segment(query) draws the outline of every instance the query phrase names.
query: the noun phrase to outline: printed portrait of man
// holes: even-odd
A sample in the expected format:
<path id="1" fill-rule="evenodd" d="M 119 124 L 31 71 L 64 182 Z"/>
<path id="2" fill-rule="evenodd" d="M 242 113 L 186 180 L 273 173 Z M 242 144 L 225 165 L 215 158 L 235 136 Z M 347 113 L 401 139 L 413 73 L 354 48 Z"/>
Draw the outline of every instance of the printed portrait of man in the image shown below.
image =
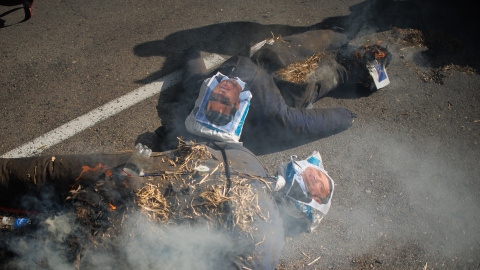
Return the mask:
<path id="1" fill-rule="evenodd" d="M 213 124 L 220 126 L 224 126 L 233 120 L 235 114 L 239 108 L 241 99 L 240 98 L 240 93 L 242 89 L 241 85 L 237 81 L 233 79 L 226 79 L 218 83 L 212 91 L 208 100 L 205 110 L 205 118 Z"/>
<path id="2" fill-rule="evenodd" d="M 327 204 L 330 199 L 332 191 L 332 184 L 329 178 L 320 170 L 314 167 L 307 167 L 300 174 L 303 180 L 303 189 L 301 184 L 296 181 L 294 181 L 290 190 L 287 195 L 298 201 L 308 204 L 312 202 L 312 200 L 319 204 Z"/>
<path id="3" fill-rule="evenodd" d="M 331 183 L 328 177 L 320 170 L 313 167 L 307 167 L 301 174 L 304 181 L 305 187 L 308 194 L 311 198 L 319 204 L 327 204 L 330 198 L 331 190 L 332 190 Z"/>
<path id="4" fill-rule="evenodd" d="M 222 140 L 231 139 L 238 142 L 249 107 L 252 94 L 249 90 L 247 84 L 238 77 L 230 78 L 219 72 L 216 75 L 204 81 L 200 89 L 199 95 L 195 103 L 195 107 L 185 121 L 188 131 L 201 136 L 220 136 Z"/>
<path id="5" fill-rule="evenodd" d="M 375 68 L 378 74 L 378 81 L 381 82 L 387 78 L 387 77 L 384 67 L 380 64 L 376 64 L 378 65 L 374 65 Z"/>

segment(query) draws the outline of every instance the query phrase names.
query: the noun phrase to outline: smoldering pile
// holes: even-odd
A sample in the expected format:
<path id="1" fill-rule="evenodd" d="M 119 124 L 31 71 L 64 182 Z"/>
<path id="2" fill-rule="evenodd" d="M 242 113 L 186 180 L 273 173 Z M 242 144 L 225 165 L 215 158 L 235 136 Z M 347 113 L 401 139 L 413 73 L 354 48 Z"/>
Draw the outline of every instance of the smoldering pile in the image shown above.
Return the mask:
<path id="1" fill-rule="evenodd" d="M 392 59 L 392 54 L 389 52 L 387 47 L 381 45 L 382 41 L 380 39 L 377 43 L 361 45 L 351 44 L 346 44 L 339 49 L 336 55 L 336 60 L 349 71 L 349 81 L 350 81 L 360 86 L 373 92 L 377 90 L 375 86 L 374 81 L 369 71 L 368 66 L 375 64 L 387 68 Z"/>
<path id="2" fill-rule="evenodd" d="M 251 186 L 253 182 L 262 183 L 267 193 L 271 193 L 270 183 L 260 177 L 233 172 L 229 180 L 223 171 L 224 163 L 214 160 L 205 146 L 179 140 L 179 147 L 172 151 L 151 156 L 157 164 L 151 164 L 145 169 L 146 176 L 126 178 L 121 181 L 107 178 L 96 183 L 94 187 L 85 188 L 81 187 L 71 193 L 70 199 L 74 202 L 78 220 L 93 233 L 96 242 L 100 242 L 104 238 L 118 237 L 120 231 L 127 231 L 132 230 L 131 223 L 125 224 L 125 219 L 139 212 L 151 222 L 161 226 L 178 225 L 194 226 L 198 224 L 204 224 L 213 229 L 219 229 L 229 224 L 238 230 L 249 234 L 255 230 L 253 221 L 255 217 L 265 220 L 269 217 L 269 213 L 264 213 L 258 204 L 258 194 Z M 195 168 L 206 163 L 212 169 L 207 173 L 200 174 Z"/>
<path id="3" fill-rule="evenodd" d="M 11 230 L 0 246 L 0 258 L 9 257 L 8 265 L 14 265 L 13 269 L 111 269 L 114 264 L 116 269 L 153 269 L 190 269 L 203 265 L 200 269 L 211 269 L 234 261 L 248 261 L 261 257 L 261 252 L 256 250 L 264 240 L 256 234 L 260 222 L 270 218 L 269 212 L 261 208 L 263 196 L 271 194 L 271 186 L 267 180 L 257 176 L 244 174 L 230 170 L 228 178 L 222 156 L 215 152 L 210 153 L 209 148 L 180 140 L 177 149 L 168 152 L 154 153 L 144 170 L 145 177 L 120 177 L 123 166 L 108 169 L 110 173 L 104 173 L 95 181 L 86 181 L 73 188 L 61 210 L 35 217 L 38 226 L 28 226 L 23 230 Z M 210 167 L 208 172 L 194 170 L 200 165 Z"/>
<path id="4" fill-rule="evenodd" d="M 180 144 L 173 157 L 164 157 L 174 170 L 162 175 L 156 179 L 152 179 L 136 191 L 134 200 L 144 214 L 148 216 L 150 220 L 162 223 L 195 223 L 201 220 L 215 226 L 220 226 L 228 220 L 239 229 L 246 232 L 252 231 L 251 222 L 255 216 L 267 219 L 258 205 L 258 195 L 251 187 L 252 180 L 256 180 L 265 184 L 266 188 L 270 189 L 269 183 L 262 178 L 253 175 L 239 174 L 232 175 L 229 182 L 222 171 L 223 163 L 218 163 L 209 173 L 199 174 L 195 169 L 206 160 L 212 157 L 203 145 L 187 144 L 180 140 Z M 230 208 L 231 218 L 228 212 Z"/>
<path id="5" fill-rule="evenodd" d="M 470 47 L 460 40 L 444 32 L 428 31 L 423 31 L 416 29 L 409 28 L 405 29 L 397 28 L 393 28 L 391 32 L 396 42 L 408 48 L 422 48 L 426 49 L 422 54 L 422 58 L 427 59 L 431 70 L 426 72 L 415 67 L 417 66 L 404 60 L 404 63 L 409 67 L 414 69 L 423 81 L 443 84 L 445 79 L 448 75 L 452 75 L 456 70 L 468 74 L 473 74 L 478 73 L 479 67 L 479 59 L 477 51 Z M 403 55 L 402 59 L 406 59 Z"/>

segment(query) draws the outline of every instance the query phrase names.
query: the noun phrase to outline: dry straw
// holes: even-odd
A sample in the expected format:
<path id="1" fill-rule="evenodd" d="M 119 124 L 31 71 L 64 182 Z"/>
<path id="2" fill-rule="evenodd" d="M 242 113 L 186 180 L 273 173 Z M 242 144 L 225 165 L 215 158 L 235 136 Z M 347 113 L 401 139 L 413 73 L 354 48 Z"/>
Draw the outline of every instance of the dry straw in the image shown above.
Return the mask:
<path id="1" fill-rule="evenodd" d="M 252 182 L 256 180 L 261 183 L 271 192 L 271 187 L 263 178 L 251 175 L 234 173 L 229 190 L 226 177 L 223 173 L 216 173 L 224 164 L 219 164 L 216 168 L 197 182 L 193 178 L 194 168 L 198 162 L 212 157 L 206 147 L 202 145 L 197 145 L 191 142 L 188 144 L 180 140 L 179 147 L 174 152 L 176 156 L 168 161 L 175 167 L 170 174 L 163 175 L 157 183 L 148 183 L 136 191 L 135 202 L 150 220 L 161 223 L 165 223 L 171 219 L 182 220 L 206 220 L 213 224 L 217 224 L 225 220 L 226 209 L 231 209 L 233 223 L 239 230 L 250 233 L 255 229 L 251 225 L 255 217 L 267 220 L 270 213 L 263 213 L 258 203 L 258 194 L 256 189 L 252 188 Z M 174 193 L 167 196 L 175 196 L 175 198 L 166 198 L 162 192 L 166 186 L 178 186 L 190 194 L 191 201 L 186 204 L 180 202 L 184 199 L 183 194 Z"/>
<path id="2" fill-rule="evenodd" d="M 306 60 L 292 63 L 276 72 L 276 76 L 282 78 L 283 80 L 295 83 L 306 83 L 308 79 L 308 75 L 318 67 L 318 63 L 321 61 L 325 54 L 324 52 L 316 53 L 308 58 Z"/>

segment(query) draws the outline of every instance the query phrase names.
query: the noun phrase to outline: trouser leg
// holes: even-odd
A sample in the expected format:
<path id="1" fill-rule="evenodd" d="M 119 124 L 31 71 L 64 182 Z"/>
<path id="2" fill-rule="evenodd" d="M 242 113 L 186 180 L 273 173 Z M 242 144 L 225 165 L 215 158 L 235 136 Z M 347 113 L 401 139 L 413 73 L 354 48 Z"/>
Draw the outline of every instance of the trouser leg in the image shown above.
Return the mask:
<path id="1" fill-rule="evenodd" d="M 23 4 L 24 8 L 25 16 L 24 21 L 25 21 L 31 18 L 33 11 L 33 0 L 24 0 L 22 4 Z"/>
<path id="2" fill-rule="evenodd" d="M 204 76 L 207 71 L 207 69 L 199 51 L 193 48 L 189 48 L 191 49 L 186 50 L 185 63 L 182 76 L 182 83 L 184 90 L 188 90 L 196 87 L 199 83 Z"/>
<path id="3" fill-rule="evenodd" d="M 351 126 L 352 122 L 352 115 L 347 109 L 339 108 L 325 108 L 303 109 L 295 108 L 288 106 L 272 78 L 268 74 L 264 73 L 263 78 L 259 83 L 257 91 L 254 91 L 249 114 L 246 120 L 253 123 L 254 132 L 249 131 L 248 125 L 244 127 L 245 132 L 268 134 L 270 139 L 287 140 L 298 138 L 324 137 L 344 130 Z"/>
<path id="4" fill-rule="evenodd" d="M 130 153 L 123 154 L 110 154 L 76 155 L 50 156 L 24 158 L 0 159 L 0 204 L 11 206 L 21 204 L 20 200 L 25 194 L 41 198 L 44 191 L 48 190 L 58 195 L 65 194 L 76 184 L 80 184 L 84 185 L 97 180 L 100 175 L 113 173 L 115 167 L 122 165 L 129 159 Z"/>

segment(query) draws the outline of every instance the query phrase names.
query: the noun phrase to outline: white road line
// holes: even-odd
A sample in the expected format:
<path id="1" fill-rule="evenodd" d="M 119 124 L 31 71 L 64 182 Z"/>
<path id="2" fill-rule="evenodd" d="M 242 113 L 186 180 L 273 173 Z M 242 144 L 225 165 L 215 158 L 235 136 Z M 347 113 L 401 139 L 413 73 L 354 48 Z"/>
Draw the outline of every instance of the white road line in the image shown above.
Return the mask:
<path id="1" fill-rule="evenodd" d="M 168 88 L 180 82 L 181 78 L 181 71 L 176 71 L 154 82 L 141 87 L 104 105 L 65 124 L 29 142 L 2 155 L 2 158 L 12 158 L 33 156 L 47 149 L 104 120 L 138 103 L 159 93 L 163 90 Z M 204 57 L 205 66 L 209 69 L 222 63 L 225 59 L 219 55 L 213 54 Z"/>

